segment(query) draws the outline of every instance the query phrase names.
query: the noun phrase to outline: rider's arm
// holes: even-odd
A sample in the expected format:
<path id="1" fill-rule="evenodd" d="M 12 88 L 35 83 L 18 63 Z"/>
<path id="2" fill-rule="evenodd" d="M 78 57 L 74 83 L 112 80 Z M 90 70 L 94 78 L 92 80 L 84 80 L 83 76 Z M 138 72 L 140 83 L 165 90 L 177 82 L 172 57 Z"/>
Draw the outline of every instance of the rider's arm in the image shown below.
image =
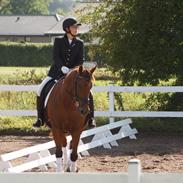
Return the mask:
<path id="1" fill-rule="evenodd" d="M 77 59 L 77 65 L 82 65 L 84 61 L 84 46 L 83 42 L 80 42 L 80 43 L 79 47 L 80 45 L 79 51 L 77 57 L 76 61 Z"/>
<path id="2" fill-rule="evenodd" d="M 60 54 L 60 49 L 62 45 L 61 44 L 61 40 L 59 38 L 55 38 L 53 49 L 53 58 L 54 64 L 58 67 L 56 68 L 61 68 L 64 64 L 62 59 L 61 58 L 61 54 L 60 56 L 61 52 Z"/>

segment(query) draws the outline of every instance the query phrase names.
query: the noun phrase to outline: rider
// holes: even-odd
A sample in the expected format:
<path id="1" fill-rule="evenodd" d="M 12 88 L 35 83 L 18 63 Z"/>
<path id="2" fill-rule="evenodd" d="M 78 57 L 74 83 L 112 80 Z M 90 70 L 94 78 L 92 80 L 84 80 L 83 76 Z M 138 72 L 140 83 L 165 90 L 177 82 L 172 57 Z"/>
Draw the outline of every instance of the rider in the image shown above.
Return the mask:
<path id="1" fill-rule="evenodd" d="M 43 88 L 46 84 L 49 81 L 53 79 L 57 79 L 63 76 L 68 73 L 70 68 L 71 69 L 75 67 L 75 66 L 82 65 L 83 63 L 83 45 L 84 47 L 83 41 L 77 38 L 76 37 L 78 29 L 81 24 L 77 22 L 75 18 L 66 18 L 63 22 L 62 26 L 64 31 L 65 31 L 65 35 L 63 37 L 59 38 L 55 38 L 53 50 L 53 64 L 52 64 L 47 77 L 43 80 L 38 89 L 37 94 L 37 111 L 38 113 L 37 120 L 33 125 L 33 127 L 37 127 L 37 128 L 44 125 L 44 119 L 43 121 L 44 114 L 43 110 L 44 110 L 44 103 L 41 98 L 41 93 Z M 96 127 L 96 124 L 94 118 L 94 112 L 93 97 L 91 93 L 90 92 L 89 99 L 89 105 L 90 111 L 87 117 L 88 127 L 91 128 Z"/>

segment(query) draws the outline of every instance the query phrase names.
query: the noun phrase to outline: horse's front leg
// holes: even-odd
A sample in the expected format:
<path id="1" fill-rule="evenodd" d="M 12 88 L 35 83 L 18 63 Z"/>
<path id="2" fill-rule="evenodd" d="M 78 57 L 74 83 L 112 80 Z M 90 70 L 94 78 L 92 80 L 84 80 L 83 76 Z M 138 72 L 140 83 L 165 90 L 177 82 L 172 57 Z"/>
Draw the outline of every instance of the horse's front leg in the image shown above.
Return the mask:
<path id="1" fill-rule="evenodd" d="M 62 154 L 63 154 L 61 146 L 56 145 L 56 150 L 55 154 L 56 158 L 56 163 L 57 167 L 56 168 L 56 172 L 63 172 L 63 167 L 62 158 Z"/>
<path id="2" fill-rule="evenodd" d="M 68 155 L 69 157 L 68 152 L 68 150 L 67 145 L 66 147 L 62 147 L 63 157 L 63 168 L 64 172 L 67 171 L 68 171 L 69 167 L 69 160 Z"/>
<path id="3" fill-rule="evenodd" d="M 64 134 L 61 130 L 53 129 L 52 130 L 54 139 L 56 146 L 56 153 L 55 151 L 56 159 L 56 166 L 57 164 L 56 172 L 64 172 L 65 170 L 65 165 L 67 160 L 67 156 L 66 147 L 67 143 L 66 138 Z"/>
<path id="4" fill-rule="evenodd" d="M 67 147 L 64 147 L 60 148 L 56 147 L 56 160 L 57 168 L 57 172 L 63 172 L 67 171 L 67 170 L 69 167 L 68 156 L 67 151 Z"/>
<path id="5" fill-rule="evenodd" d="M 80 138 L 80 134 L 81 134 L 80 132 L 76 132 L 76 133 L 71 134 L 72 138 L 71 147 L 70 162 L 70 172 L 76 172 L 77 170 L 76 163 L 77 158 L 78 160 L 78 155 L 77 151 Z"/>

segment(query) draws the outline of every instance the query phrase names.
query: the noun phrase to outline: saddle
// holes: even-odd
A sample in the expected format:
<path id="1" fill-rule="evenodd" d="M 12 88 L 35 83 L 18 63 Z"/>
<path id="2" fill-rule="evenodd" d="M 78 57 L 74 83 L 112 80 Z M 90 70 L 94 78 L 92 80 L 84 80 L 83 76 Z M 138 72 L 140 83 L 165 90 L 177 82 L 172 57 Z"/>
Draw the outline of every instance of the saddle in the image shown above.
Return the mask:
<path id="1" fill-rule="evenodd" d="M 54 86 L 57 82 L 57 80 L 53 79 L 52 79 L 48 81 L 43 88 L 40 95 L 40 106 L 41 108 L 43 121 L 46 122 L 47 126 L 51 127 L 49 122 L 48 121 L 47 116 L 46 107 L 49 96 L 51 92 L 54 87 Z M 65 78 L 63 77 L 61 78 L 59 78 L 63 80 Z"/>
<path id="2" fill-rule="evenodd" d="M 43 103 L 44 104 L 46 98 L 51 89 L 54 85 L 56 82 L 54 79 L 52 79 L 46 83 L 41 92 L 40 99 L 41 97 L 41 100 Z"/>
<path id="3" fill-rule="evenodd" d="M 49 127 L 49 124 L 47 122 L 47 116 L 45 108 L 45 100 L 46 100 L 48 95 L 50 91 L 54 86 L 56 82 L 54 79 L 52 79 L 46 83 L 41 92 L 40 97 L 40 107 L 42 119 L 45 123 L 46 121 L 46 123 Z"/>

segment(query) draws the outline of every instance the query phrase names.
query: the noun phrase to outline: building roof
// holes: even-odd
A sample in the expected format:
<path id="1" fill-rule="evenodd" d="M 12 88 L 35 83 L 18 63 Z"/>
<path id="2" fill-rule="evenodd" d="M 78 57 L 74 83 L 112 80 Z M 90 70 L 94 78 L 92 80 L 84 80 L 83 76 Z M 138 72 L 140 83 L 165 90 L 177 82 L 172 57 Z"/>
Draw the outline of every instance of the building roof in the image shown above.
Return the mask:
<path id="1" fill-rule="evenodd" d="M 53 35 L 57 35 L 64 34 L 65 33 L 62 28 L 62 23 L 64 19 L 61 20 L 61 21 L 56 24 L 56 25 L 46 32 L 44 33 L 46 34 Z M 91 31 L 91 26 L 90 25 L 82 24 L 80 27 L 78 32 L 81 34 L 83 34 L 89 32 L 90 29 Z"/>
<path id="2" fill-rule="evenodd" d="M 38 36 L 53 35 L 60 35 L 65 33 L 62 29 L 62 22 L 64 19 L 64 17 L 56 14 L 57 15 L 19 15 L 0 15 L 0 35 L 3 36 Z M 82 28 L 81 33 L 85 33 L 90 29 L 85 26 Z"/>

